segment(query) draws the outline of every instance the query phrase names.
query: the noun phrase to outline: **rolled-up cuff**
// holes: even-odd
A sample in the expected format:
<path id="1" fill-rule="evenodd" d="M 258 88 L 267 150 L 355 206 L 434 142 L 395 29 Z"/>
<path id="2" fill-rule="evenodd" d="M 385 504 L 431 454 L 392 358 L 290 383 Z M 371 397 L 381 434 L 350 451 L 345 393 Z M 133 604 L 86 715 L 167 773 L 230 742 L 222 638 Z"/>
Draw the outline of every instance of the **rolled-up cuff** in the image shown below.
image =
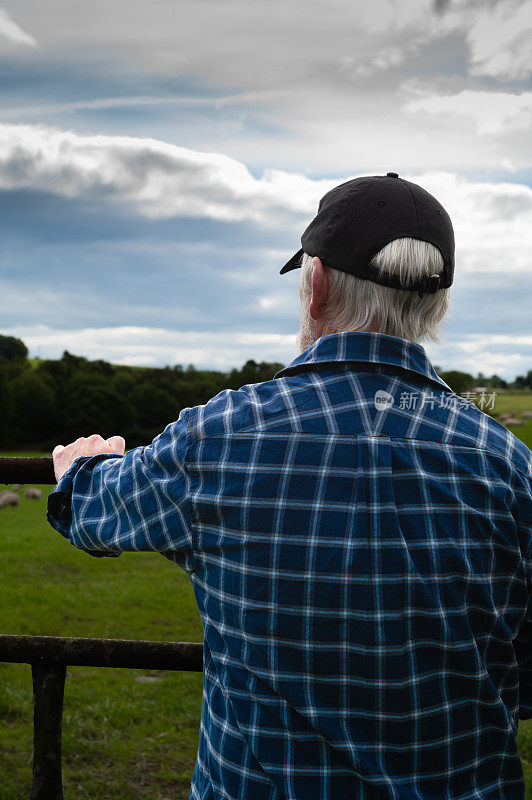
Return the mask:
<path id="1" fill-rule="evenodd" d="M 117 454 L 101 454 L 94 456 L 78 457 L 65 472 L 48 496 L 46 517 L 49 524 L 66 539 L 71 540 L 72 511 L 71 506 L 75 475 L 83 464 L 92 460 L 93 466 L 100 461 L 109 457 L 116 458 Z M 119 553 L 105 552 L 94 550 L 84 549 L 84 552 L 96 557 L 118 557 Z"/>

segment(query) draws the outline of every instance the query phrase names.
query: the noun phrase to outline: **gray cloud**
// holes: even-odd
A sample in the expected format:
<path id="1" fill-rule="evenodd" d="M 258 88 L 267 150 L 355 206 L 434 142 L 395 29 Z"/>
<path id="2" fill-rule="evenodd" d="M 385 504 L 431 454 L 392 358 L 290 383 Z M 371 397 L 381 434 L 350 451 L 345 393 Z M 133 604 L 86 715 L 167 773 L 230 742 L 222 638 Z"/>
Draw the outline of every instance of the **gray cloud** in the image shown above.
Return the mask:
<path id="1" fill-rule="evenodd" d="M 438 85 L 446 75 L 461 89 L 486 88 L 485 74 L 500 81 L 522 79 L 532 68 L 529 49 L 532 36 L 517 0 L 499 3 L 501 18 L 495 26 L 493 1 L 375 0 L 371 1 L 320 0 L 304 5 L 272 0 L 266 14 L 247 0 L 204 0 L 200 3 L 177 3 L 172 0 L 158 0 L 155 16 L 146 0 L 93 0 L 90 5 L 54 0 L 54 13 L 30 0 L 12 0 L 10 8 L 22 25 L 30 25 L 39 40 L 39 64 L 62 58 L 62 73 L 76 75 L 76 83 L 54 103 L 52 75 L 45 85 L 34 78 L 34 98 L 2 95 L 0 120 L 36 119 L 92 132 L 98 130 L 164 138 L 199 150 L 224 152 L 254 169 L 271 165 L 319 174 L 343 174 L 350 170 L 504 168 L 510 151 L 513 169 L 532 163 L 529 143 L 510 137 L 503 125 L 496 133 L 496 141 L 473 140 L 467 121 L 454 119 L 449 126 L 405 114 L 402 86 L 415 75 Z M 89 96 L 83 96 L 88 82 L 99 84 Z M 23 79 L 9 72 L 12 83 Z M 503 15 L 502 10 L 509 7 L 516 13 Z"/>
<path id="2" fill-rule="evenodd" d="M 122 217 L 126 207 L 129 213 L 154 222 L 192 218 L 234 225 L 254 225 L 266 231 L 275 231 L 278 237 L 282 231 L 300 231 L 315 212 L 320 197 L 334 185 L 359 173 L 344 175 L 337 179 L 314 180 L 296 172 L 267 170 L 259 177 L 254 176 L 243 163 L 218 153 L 199 152 L 157 140 L 118 136 L 81 136 L 72 132 L 37 126 L 0 125 L 0 188 L 5 194 L 26 191 L 55 195 L 81 204 L 90 209 L 102 202 L 108 204 L 107 215 Z M 482 257 L 504 252 L 511 256 L 508 269 L 526 269 L 532 249 L 532 188 L 516 183 L 503 184 L 468 181 L 450 172 L 402 173 L 420 183 L 439 198 L 448 209 L 464 244 L 468 269 L 489 268 L 480 266 Z M 81 220 L 75 226 L 84 227 Z"/>
<path id="3" fill-rule="evenodd" d="M 434 9 L 436 13 L 441 14 L 445 13 L 450 6 L 452 0 L 434 0 Z"/>
<path id="4" fill-rule="evenodd" d="M 302 176 L 269 169 L 259 180 L 251 174 L 244 164 L 219 153 L 201 153 L 153 139 L 140 139 L 132 137 L 86 136 L 42 126 L 18 125 L 0 125 L 0 190 L 28 190 L 49 192 L 71 198 L 97 199 L 128 203 L 149 218 L 190 217 L 204 217 L 231 222 L 248 220 L 275 226 L 290 218 L 302 219 L 311 214 L 320 196 L 333 185 L 334 181 L 314 181 Z"/>

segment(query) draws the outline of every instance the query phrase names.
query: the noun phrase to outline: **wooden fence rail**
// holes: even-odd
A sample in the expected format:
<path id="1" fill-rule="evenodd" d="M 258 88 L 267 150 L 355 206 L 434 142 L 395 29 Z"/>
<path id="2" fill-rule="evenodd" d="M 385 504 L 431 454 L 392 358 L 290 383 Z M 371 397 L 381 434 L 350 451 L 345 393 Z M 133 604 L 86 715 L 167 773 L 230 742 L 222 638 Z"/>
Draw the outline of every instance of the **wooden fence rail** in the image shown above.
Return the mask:
<path id="1" fill-rule="evenodd" d="M 50 457 L 0 457 L 0 484 L 15 483 L 31 483 L 52 484 L 56 483 L 55 475 L 53 465 L 53 459 Z"/>
<path id="2" fill-rule="evenodd" d="M 61 758 L 62 719 L 64 688 L 67 666 L 85 666 L 183 671 L 203 671 L 203 648 L 200 643 L 110 639 L 99 639 L 67 637 L 0 634 L 0 662 L 29 663 L 32 669 L 34 714 L 33 770 L 30 800 L 63 800 Z M 0 457 L 0 483 L 55 483 L 52 458 L 12 458 Z"/>

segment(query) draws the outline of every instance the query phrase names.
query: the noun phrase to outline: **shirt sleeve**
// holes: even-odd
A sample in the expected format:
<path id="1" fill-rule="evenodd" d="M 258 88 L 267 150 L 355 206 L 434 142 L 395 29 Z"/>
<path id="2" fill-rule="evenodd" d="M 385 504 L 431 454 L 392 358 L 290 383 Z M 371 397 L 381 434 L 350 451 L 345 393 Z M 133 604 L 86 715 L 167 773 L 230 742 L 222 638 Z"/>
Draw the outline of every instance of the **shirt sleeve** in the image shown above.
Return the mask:
<path id="1" fill-rule="evenodd" d="M 532 546 L 528 557 L 525 561 L 529 599 L 526 617 L 519 630 L 514 640 L 514 649 L 519 668 L 519 719 L 528 719 L 532 717 L 532 551 Z"/>
<path id="2" fill-rule="evenodd" d="M 529 603 L 526 620 L 522 625 L 517 636 L 514 641 L 514 648 L 519 666 L 519 719 L 525 720 L 532 717 L 532 621 L 531 604 Z"/>
<path id="3" fill-rule="evenodd" d="M 176 422 L 172 423 L 147 446 L 134 448 L 123 456 L 106 454 L 78 458 L 68 469 L 48 497 L 47 519 L 51 526 L 77 547 L 94 556 L 116 556 L 125 551 L 156 551 L 176 562 L 187 571 L 191 571 L 193 555 L 189 492 L 190 484 L 186 462 L 190 439 L 187 423 L 189 409 L 184 409 Z"/>
<path id="4" fill-rule="evenodd" d="M 519 668 L 519 719 L 527 719 L 532 718 L 532 482 L 529 477 L 525 483 L 525 490 L 519 494 L 523 501 L 520 507 L 520 513 L 518 527 L 522 540 L 528 544 L 524 549 L 525 553 L 524 562 L 529 601 L 526 616 L 514 640 L 514 650 Z"/>

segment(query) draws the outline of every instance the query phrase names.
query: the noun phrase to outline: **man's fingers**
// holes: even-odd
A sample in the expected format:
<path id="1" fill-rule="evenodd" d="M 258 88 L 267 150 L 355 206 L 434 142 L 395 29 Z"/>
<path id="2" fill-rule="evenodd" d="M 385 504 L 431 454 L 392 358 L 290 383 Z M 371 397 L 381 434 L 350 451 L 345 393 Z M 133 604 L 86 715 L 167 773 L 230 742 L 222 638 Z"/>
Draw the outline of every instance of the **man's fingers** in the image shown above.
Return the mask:
<path id="1" fill-rule="evenodd" d="M 100 435 L 94 434 L 88 437 L 81 437 L 69 446 L 70 450 L 83 451 L 80 455 L 90 455 L 91 451 L 96 452 L 105 452 L 105 444 L 110 448 L 113 453 L 124 454 L 125 450 L 125 441 L 123 437 L 119 436 L 112 436 L 105 440 Z M 57 445 L 52 452 L 52 456 L 58 456 L 66 447 L 62 445 Z"/>
<path id="2" fill-rule="evenodd" d="M 108 437 L 107 442 L 113 452 L 123 455 L 125 451 L 125 439 L 120 436 L 113 436 L 109 438 Z"/>

